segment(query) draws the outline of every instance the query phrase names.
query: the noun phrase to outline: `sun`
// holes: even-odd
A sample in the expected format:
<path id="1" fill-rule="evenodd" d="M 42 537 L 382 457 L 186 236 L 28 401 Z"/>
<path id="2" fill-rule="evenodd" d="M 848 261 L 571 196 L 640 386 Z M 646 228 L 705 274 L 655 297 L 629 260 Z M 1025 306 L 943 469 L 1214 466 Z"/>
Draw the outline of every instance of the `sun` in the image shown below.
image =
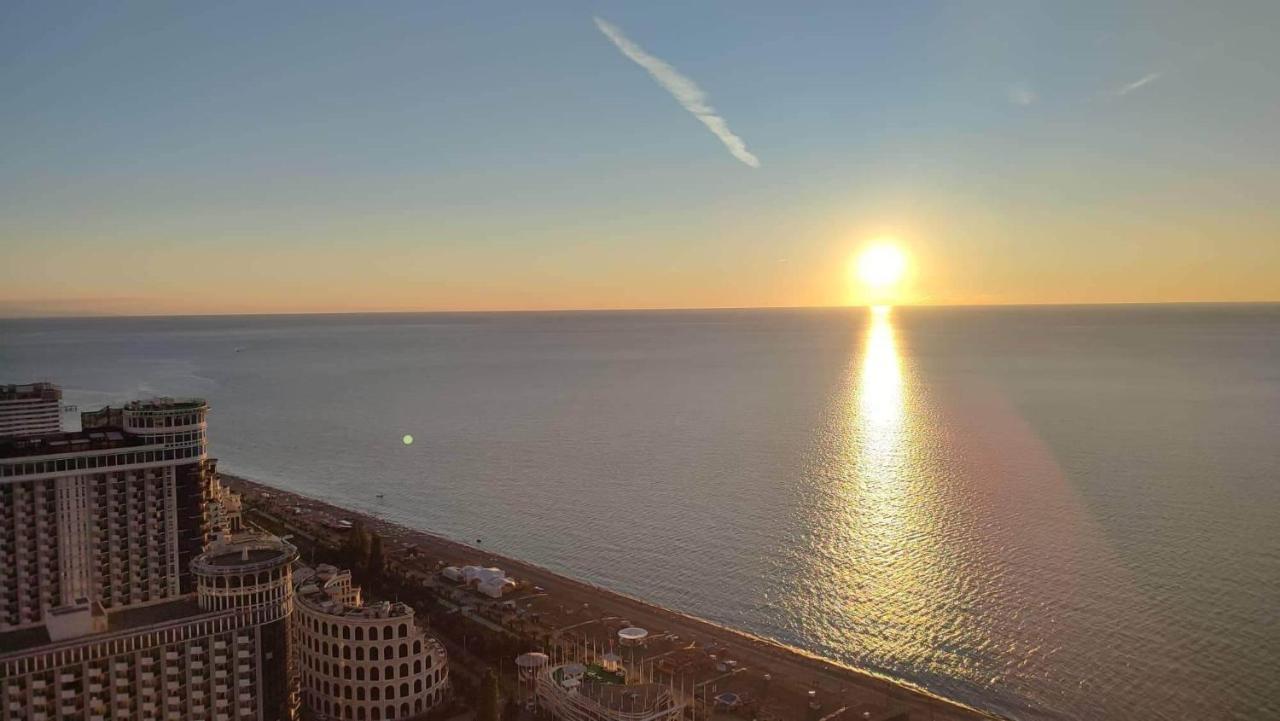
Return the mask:
<path id="1" fill-rule="evenodd" d="M 901 281 L 906 270 L 907 262 L 906 256 L 900 248 L 889 242 L 876 242 L 861 252 L 856 260 L 856 269 L 858 277 L 871 291 L 882 293 L 891 289 Z"/>

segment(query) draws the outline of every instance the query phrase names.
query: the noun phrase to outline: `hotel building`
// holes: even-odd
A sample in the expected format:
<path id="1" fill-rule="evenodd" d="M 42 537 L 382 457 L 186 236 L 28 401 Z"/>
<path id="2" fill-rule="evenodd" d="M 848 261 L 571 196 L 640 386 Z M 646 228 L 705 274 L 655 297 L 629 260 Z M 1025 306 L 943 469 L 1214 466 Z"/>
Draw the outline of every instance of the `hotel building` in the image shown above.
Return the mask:
<path id="1" fill-rule="evenodd" d="M 218 482 L 214 460 L 207 458 L 205 401 L 157 399 L 82 414 L 81 432 L 47 431 L 41 414 L 24 411 L 0 440 L 0 721 L 294 721 L 300 712 L 299 680 L 312 714 L 353 721 L 398 721 L 436 708 L 448 688 L 445 652 L 440 644 L 415 626 L 412 608 L 400 603 L 364 603 L 348 572 L 329 566 L 291 571 L 298 555 L 293 546 L 272 536 L 241 533 L 241 499 Z M 60 399 L 55 386 L 0 386 L 10 396 L 37 394 L 57 407 Z"/>
<path id="2" fill-rule="evenodd" d="M 13 436 L 55 433 L 61 430 L 61 390 L 53 383 L 35 383 L 22 385 L 0 385 L 0 438 Z"/>
<path id="3" fill-rule="evenodd" d="M 109 612 L 158 603 L 194 592 L 189 566 L 209 540 L 211 528 L 207 506 L 213 492 L 216 465 L 206 457 L 206 404 L 202 400 L 180 401 L 160 398 L 82 414 L 82 431 L 33 434 L 35 420 L 22 427 L 23 434 L 0 438 L 0 632 L 39 626 L 54 609 L 92 600 Z"/>
<path id="4" fill-rule="evenodd" d="M 9 721 L 178 721 L 187 719 L 213 721 L 286 720 L 296 716 L 297 698 L 291 678 L 292 658 L 288 626 L 292 605 L 290 565 L 298 556 L 291 545 L 270 537 L 252 536 L 216 542 L 192 563 L 197 590 L 194 595 L 107 613 L 94 602 L 53 610 L 46 626 L 0 633 L 0 720 Z"/>
<path id="5" fill-rule="evenodd" d="M 313 713 L 324 717 L 354 721 L 396 721 L 425 713 L 440 704 L 449 686 L 444 648 L 415 625 L 413 608 L 401 603 L 362 604 L 360 589 L 352 584 L 350 573 L 325 564 L 314 569 L 301 568 L 294 575 L 296 604 L 295 643 L 298 652 L 303 704 Z"/>

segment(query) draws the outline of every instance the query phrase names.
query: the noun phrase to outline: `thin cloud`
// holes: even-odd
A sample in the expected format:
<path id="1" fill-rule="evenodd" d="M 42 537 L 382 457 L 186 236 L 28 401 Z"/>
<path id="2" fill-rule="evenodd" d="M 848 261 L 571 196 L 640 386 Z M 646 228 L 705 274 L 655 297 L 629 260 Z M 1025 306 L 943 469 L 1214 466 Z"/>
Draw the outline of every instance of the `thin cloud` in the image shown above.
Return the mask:
<path id="1" fill-rule="evenodd" d="M 1123 96 L 1135 91 L 1161 78 L 1163 73 L 1159 72 L 1152 72 L 1134 81 L 1119 88 L 1115 91 L 1115 95 L 1119 96 Z"/>
<path id="2" fill-rule="evenodd" d="M 744 141 L 730 130 L 726 122 L 707 101 L 707 95 L 695 82 L 664 61 L 651 55 L 624 35 L 621 29 L 596 16 L 594 20 L 599 29 L 625 56 L 643 68 L 687 110 L 697 118 L 721 141 L 733 156 L 750 167 L 760 168 L 760 160 L 747 149 Z"/>
<path id="3" fill-rule="evenodd" d="M 1029 106 L 1037 101 L 1038 96 L 1034 90 L 1024 83 L 1018 83 L 1010 86 L 1007 90 L 1007 97 L 1010 103 L 1021 106 Z"/>

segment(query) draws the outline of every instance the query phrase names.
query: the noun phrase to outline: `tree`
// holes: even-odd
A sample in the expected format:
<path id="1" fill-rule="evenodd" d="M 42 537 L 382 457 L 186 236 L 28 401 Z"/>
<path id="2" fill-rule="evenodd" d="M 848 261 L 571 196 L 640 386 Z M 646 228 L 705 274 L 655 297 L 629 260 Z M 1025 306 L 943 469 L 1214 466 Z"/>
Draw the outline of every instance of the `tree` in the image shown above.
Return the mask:
<path id="1" fill-rule="evenodd" d="M 475 721 L 500 721 L 500 698 L 499 683 L 497 675 L 493 669 L 489 668 L 481 682 L 477 712 Z"/>
<path id="2" fill-rule="evenodd" d="M 372 543 L 369 532 L 362 525 L 357 523 L 347 531 L 341 551 L 343 560 L 350 568 L 361 569 L 368 566 Z"/>
<path id="3" fill-rule="evenodd" d="M 378 533 L 372 533 L 369 542 L 367 558 L 367 567 L 370 574 L 376 576 L 382 573 L 384 569 L 385 563 L 382 538 Z"/>

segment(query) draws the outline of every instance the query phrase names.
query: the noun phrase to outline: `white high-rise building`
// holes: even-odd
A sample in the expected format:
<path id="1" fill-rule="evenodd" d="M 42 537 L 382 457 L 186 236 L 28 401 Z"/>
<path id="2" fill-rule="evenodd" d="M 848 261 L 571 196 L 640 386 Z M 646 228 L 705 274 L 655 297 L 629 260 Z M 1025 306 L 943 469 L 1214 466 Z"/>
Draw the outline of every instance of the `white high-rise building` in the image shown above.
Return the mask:
<path id="1" fill-rule="evenodd" d="M 61 389 L 52 383 L 43 382 L 21 385 L 0 385 L 0 438 L 13 436 L 34 435 L 59 432 L 61 428 Z"/>
<path id="2" fill-rule="evenodd" d="M 211 524 L 208 505 L 214 487 L 215 463 L 206 456 L 206 403 L 201 400 L 158 399 L 82 414 L 82 431 L 0 437 L 0 632 L 40 625 L 53 609 L 92 600 L 110 611 L 157 603 L 195 591 L 188 567 L 210 538 Z"/>
<path id="3" fill-rule="evenodd" d="M 0 634 L 0 718 L 9 721 L 288 721 L 296 716 L 297 702 L 289 627 L 292 604 L 290 565 L 298 556 L 292 546 L 272 537 L 252 536 L 216 542 L 194 562 L 197 594 L 107 614 L 96 604 L 54 609 L 46 626 Z"/>

